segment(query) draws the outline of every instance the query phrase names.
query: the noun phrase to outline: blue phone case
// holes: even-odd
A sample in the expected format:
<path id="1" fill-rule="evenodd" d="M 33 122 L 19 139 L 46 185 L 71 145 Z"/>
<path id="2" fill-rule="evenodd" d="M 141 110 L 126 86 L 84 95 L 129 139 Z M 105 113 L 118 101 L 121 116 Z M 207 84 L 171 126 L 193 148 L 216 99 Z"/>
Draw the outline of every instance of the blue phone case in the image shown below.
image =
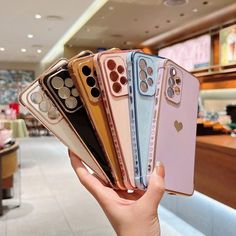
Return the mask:
<path id="1" fill-rule="evenodd" d="M 146 54 L 139 52 L 130 52 L 127 58 L 128 75 L 129 87 L 129 95 L 130 117 L 132 141 L 132 145 L 134 158 L 134 162 L 135 182 L 137 187 L 144 190 L 147 186 L 148 159 L 149 151 L 149 145 L 151 134 L 151 130 L 153 115 L 153 110 L 155 103 L 155 95 L 157 83 L 157 74 L 159 63 L 163 61 L 163 59 L 158 57 Z M 147 64 L 145 66 L 144 60 Z M 147 75 L 145 77 L 144 71 Z"/>

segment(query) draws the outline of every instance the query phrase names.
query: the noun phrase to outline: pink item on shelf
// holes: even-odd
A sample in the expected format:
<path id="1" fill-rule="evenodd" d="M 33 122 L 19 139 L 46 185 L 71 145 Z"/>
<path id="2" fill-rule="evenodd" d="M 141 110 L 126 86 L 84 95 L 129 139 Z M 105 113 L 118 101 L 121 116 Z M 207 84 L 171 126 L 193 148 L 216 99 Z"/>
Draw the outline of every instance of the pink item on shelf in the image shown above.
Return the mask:
<path id="1" fill-rule="evenodd" d="M 12 130 L 4 129 L 2 130 L 0 130 L 0 148 L 4 146 L 4 145 L 12 139 Z"/>

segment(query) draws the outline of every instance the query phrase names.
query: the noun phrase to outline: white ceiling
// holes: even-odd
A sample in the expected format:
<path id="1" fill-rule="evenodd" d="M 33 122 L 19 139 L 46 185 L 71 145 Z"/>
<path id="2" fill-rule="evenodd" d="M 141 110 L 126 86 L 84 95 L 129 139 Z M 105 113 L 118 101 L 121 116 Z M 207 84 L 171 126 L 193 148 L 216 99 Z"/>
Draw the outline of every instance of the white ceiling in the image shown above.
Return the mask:
<path id="1" fill-rule="evenodd" d="M 0 0 L 1 5 L 0 24 L 0 48 L 4 47 L 6 51 L 0 51 L 0 61 L 4 61 L 39 62 L 73 24 L 95 0 L 68 0 L 64 1 L 52 0 Z M 47 16 L 58 16 L 62 18 L 58 20 L 47 19 Z M 34 18 L 34 14 L 41 14 L 42 18 L 38 20 Z M 33 34 L 34 38 L 30 39 L 26 37 L 29 34 Z M 43 53 L 38 54 L 36 49 L 41 49 Z M 26 52 L 21 52 L 21 48 L 26 48 Z"/>
<path id="2" fill-rule="evenodd" d="M 208 15 L 232 4 L 236 3 L 236 0 L 188 0 L 187 4 L 173 7 L 164 5 L 162 0 L 110 0 L 100 8 L 97 12 L 78 32 L 68 43 L 68 46 L 87 47 L 95 48 L 102 47 L 108 48 L 112 47 L 127 48 L 140 47 L 142 42 L 155 36 L 160 35 L 177 28 L 198 20 Z M 192 11 L 197 8 L 197 12 Z"/>
<path id="3" fill-rule="evenodd" d="M 0 48 L 4 47 L 6 51 L 0 51 L 0 61 L 40 62 L 53 47 L 80 17 L 96 2 L 104 4 L 67 43 L 69 46 L 86 47 L 93 48 L 104 47 L 108 48 L 113 47 L 127 48 L 128 47 L 139 47 L 142 42 L 153 37 L 174 29 L 196 20 L 231 4 L 235 3 L 235 0 L 208 0 L 208 4 L 203 4 L 206 0 L 188 0 L 188 4 L 182 6 L 170 7 L 165 6 L 161 0 L 69 0 L 65 1 L 51 0 L 0 0 L 1 5 L 0 26 Z M 62 20 L 50 20 L 46 16 L 59 16 Z M 37 20 L 34 18 L 34 14 L 41 14 L 43 19 Z M 34 38 L 30 39 L 26 37 L 29 34 L 33 34 Z M 36 49 L 41 49 L 42 53 L 38 54 Z M 26 48 L 26 52 L 21 52 L 21 48 Z M 196 8 L 199 12 L 192 12 Z"/>

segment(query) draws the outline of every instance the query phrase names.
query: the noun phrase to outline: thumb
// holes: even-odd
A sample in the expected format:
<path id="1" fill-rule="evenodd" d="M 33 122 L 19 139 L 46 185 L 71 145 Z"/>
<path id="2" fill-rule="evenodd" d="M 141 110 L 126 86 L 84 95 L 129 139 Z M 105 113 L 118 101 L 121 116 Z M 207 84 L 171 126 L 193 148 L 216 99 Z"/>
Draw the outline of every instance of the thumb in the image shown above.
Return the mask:
<path id="1" fill-rule="evenodd" d="M 164 193 L 165 189 L 164 176 L 165 178 L 165 172 L 163 164 L 161 162 L 157 162 L 156 166 L 150 178 L 148 187 L 146 192 L 140 200 L 142 201 L 144 205 L 149 206 L 150 206 L 151 209 L 155 209 L 156 212 L 156 210 Z"/>

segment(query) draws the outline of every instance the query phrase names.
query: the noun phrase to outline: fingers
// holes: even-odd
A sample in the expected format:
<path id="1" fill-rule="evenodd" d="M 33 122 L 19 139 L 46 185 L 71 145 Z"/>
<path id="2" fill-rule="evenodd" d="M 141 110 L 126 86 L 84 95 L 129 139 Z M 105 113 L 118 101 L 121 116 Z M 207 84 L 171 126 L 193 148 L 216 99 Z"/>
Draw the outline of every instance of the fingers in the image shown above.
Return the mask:
<path id="1" fill-rule="evenodd" d="M 164 166 L 159 162 L 158 162 L 150 178 L 148 187 L 146 192 L 140 200 L 141 204 L 144 204 L 145 207 L 150 206 L 152 210 L 153 209 L 156 210 L 164 193 L 165 189 L 164 179 L 165 173 Z"/>
<path id="2" fill-rule="evenodd" d="M 69 155 L 71 160 L 71 164 L 75 171 L 80 181 L 85 188 L 98 200 L 99 200 L 104 197 L 103 196 L 104 191 L 105 187 L 97 178 L 90 174 L 84 165 L 81 161 L 78 156 L 76 156 L 73 152 L 69 151 Z"/>

